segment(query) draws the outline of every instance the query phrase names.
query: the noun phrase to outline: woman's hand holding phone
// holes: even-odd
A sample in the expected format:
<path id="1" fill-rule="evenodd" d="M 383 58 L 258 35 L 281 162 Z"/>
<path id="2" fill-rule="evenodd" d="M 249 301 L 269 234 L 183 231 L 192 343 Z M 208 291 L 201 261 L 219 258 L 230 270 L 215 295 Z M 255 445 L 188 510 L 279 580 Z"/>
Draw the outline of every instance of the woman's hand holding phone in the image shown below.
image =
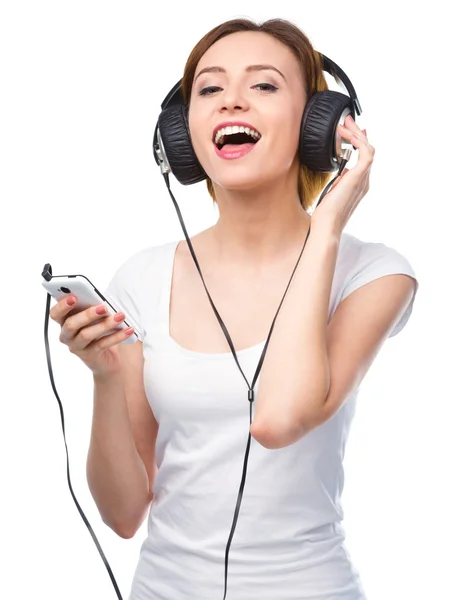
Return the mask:
<path id="1" fill-rule="evenodd" d="M 118 326 L 119 322 L 125 319 L 124 313 L 119 313 L 102 318 L 107 314 L 107 310 L 102 304 L 93 306 L 69 316 L 67 314 L 77 308 L 77 299 L 72 296 L 60 299 L 51 309 L 49 313 L 50 317 L 61 326 L 59 341 L 68 346 L 70 352 L 77 355 L 96 376 L 104 376 L 119 373 L 121 366 L 117 344 L 132 335 L 133 328 L 116 330 L 111 334 L 98 338 Z M 72 299 L 76 301 L 71 306 L 67 303 Z M 94 321 L 100 321 L 94 325 Z"/>

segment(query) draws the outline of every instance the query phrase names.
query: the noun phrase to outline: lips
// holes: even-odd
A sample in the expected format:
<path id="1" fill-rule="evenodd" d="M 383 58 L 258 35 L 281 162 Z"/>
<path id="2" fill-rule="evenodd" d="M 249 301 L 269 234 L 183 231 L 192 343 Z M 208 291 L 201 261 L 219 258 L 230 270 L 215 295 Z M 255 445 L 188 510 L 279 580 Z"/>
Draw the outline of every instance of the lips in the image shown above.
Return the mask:
<path id="1" fill-rule="evenodd" d="M 246 155 L 250 153 L 256 146 L 257 142 L 256 143 L 234 144 L 228 144 L 224 146 L 220 150 L 215 144 L 214 146 L 216 154 L 221 158 L 228 160 L 236 159 L 241 158 Z"/>
<path id="2" fill-rule="evenodd" d="M 241 158 L 250 153 L 261 138 L 261 135 L 257 129 L 248 123 L 240 121 L 229 121 L 218 124 L 214 129 L 212 139 L 216 154 L 221 158 L 228 160 Z M 223 140 L 230 137 L 237 138 L 237 143 L 222 143 L 222 148 L 218 147 L 218 140 Z M 239 135 L 254 139 L 257 141 L 246 141 L 242 143 L 238 138 Z M 227 128 L 227 132 L 220 131 Z"/>

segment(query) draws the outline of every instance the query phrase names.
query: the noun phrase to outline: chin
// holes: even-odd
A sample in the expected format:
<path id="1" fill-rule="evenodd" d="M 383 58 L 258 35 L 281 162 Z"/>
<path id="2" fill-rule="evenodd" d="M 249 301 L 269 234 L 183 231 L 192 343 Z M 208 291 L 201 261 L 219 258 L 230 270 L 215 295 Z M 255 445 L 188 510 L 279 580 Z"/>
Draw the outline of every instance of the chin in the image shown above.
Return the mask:
<path id="1" fill-rule="evenodd" d="M 251 191 L 266 185 L 274 179 L 269 170 L 266 175 L 262 169 L 253 170 L 250 166 L 240 165 L 227 165 L 227 168 L 213 170 L 209 176 L 215 186 L 230 191 Z"/>
<path id="2" fill-rule="evenodd" d="M 257 190 L 266 183 L 263 177 L 252 177 L 250 172 L 243 177 L 235 176 L 211 178 L 214 186 L 227 191 L 238 192 L 242 191 L 247 192 L 251 192 Z"/>

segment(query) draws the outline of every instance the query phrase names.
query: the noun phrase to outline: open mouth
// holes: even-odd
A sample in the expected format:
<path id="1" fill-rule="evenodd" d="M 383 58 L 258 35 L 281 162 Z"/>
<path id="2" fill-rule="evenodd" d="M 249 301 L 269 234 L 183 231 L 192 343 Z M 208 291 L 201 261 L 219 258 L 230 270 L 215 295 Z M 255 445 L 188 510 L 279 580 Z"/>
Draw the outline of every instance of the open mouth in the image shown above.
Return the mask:
<path id="1" fill-rule="evenodd" d="M 252 128 L 241 126 L 228 126 L 223 128 L 222 128 L 217 131 L 213 141 L 218 150 L 235 150 L 246 144 L 251 145 L 257 143 L 261 137 L 261 134 Z"/>

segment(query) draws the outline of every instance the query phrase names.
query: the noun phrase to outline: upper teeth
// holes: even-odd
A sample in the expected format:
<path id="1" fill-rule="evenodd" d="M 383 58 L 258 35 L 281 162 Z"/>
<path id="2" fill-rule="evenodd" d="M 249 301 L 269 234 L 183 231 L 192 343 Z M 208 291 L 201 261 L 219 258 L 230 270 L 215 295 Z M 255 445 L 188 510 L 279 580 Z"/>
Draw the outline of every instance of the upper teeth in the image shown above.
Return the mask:
<path id="1" fill-rule="evenodd" d="M 216 134 L 214 142 L 216 144 L 220 143 L 224 141 L 224 136 L 229 135 L 241 133 L 245 133 L 249 135 L 257 140 L 259 140 L 261 136 L 257 131 L 251 128 L 242 126 L 228 126 L 218 130 Z"/>

